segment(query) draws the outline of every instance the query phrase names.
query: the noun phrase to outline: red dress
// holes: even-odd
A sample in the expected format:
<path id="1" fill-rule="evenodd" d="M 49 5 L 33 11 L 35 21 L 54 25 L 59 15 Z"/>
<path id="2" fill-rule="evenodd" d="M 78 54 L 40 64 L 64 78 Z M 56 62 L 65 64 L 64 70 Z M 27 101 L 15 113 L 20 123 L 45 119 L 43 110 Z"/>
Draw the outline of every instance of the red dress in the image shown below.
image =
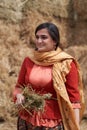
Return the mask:
<path id="1" fill-rule="evenodd" d="M 25 85 L 31 84 L 33 88 L 36 92 L 40 92 L 42 94 L 51 93 L 53 98 L 57 99 L 56 94 L 56 93 L 53 86 L 52 75 L 52 66 L 45 66 L 47 67 L 37 65 L 35 64 L 27 57 L 24 61 L 21 68 L 18 80 L 18 84 L 24 85 L 22 84 L 26 84 Z M 53 127 L 57 125 L 62 120 L 57 100 L 50 99 L 52 100 L 46 100 L 45 110 L 44 113 L 34 111 L 33 113 L 32 111 L 32 116 L 28 113 L 25 111 L 23 111 L 19 113 L 20 117 L 35 126 L 40 126 Z M 80 102 L 79 104 L 80 98 L 80 97 L 78 89 L 78 76 L 77 69 L 74 62 L 72 62 L 71 65 L 71 69 L 69 73 L 66 77 L 66 88 L 71 102 L 73 106 L 73 108 L 80 108 Z M 16 85 L 14 92 L 14 97 L 16 101 L 16 94 L 21 92 L 18 85 Z"/>

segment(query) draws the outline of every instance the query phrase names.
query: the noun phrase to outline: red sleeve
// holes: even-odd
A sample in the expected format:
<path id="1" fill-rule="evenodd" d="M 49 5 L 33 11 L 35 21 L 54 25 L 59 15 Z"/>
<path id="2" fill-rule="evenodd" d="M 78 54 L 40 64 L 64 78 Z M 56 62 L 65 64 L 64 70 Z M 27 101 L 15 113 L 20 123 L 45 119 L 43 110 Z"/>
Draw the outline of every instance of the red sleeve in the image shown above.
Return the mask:
<path id="1" fill-rule="evenodd" d="M 26 66 L 26 58 L 25 58 L 22 64 L 19 74 L 18 78 L 17 83 L 14 90 L 13 91 L 13 97 L 15 101 L 16 99 L 16 95 L 21 92 L 21 87 L 19 86 L 25 84 L 25 80 Z"/>
<path id="2" fill-rule="evenodd" d="M 22 86 L 26 84 L 25 78 L 26 76 L 27 68 L 29 72 L 30 69 L 31 71 L 31 69 L 33 65 L 33 64 L 29 58 L 27 57 L 26 57 L 23 62 L 21 66 L 21 67 L 18 78 L 17 83 L 14 90 L 13 91 L 13 98 L 15 102 L 16 98 L 16 96 L 19 92 L 20 94 L 22 90 L 21 88 L 21 84 Z"/>
<path id="3" fill-rule="evenodd" d="M 74 62 L 71 63 L 71 68 L 69 73 L 66 77 L 66 87 L 70 100 L 72 103 L 76 103 L 80 102 L 80 96 L 78 88 L 78 73 L 77 68 Z"/>

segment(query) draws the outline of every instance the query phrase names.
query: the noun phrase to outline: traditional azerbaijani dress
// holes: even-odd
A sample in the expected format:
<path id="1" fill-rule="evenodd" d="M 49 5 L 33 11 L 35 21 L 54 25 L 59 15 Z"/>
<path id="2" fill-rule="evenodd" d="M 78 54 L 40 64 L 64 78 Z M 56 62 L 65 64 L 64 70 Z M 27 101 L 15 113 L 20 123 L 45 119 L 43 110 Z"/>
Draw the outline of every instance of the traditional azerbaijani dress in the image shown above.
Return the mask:
<path id="1" fill-rule="evenodd" d="M 59 48 L 58 47 L 56 51 L 44 52 L 40 52 L 31 50 L 29 56 L 30 57 L 26 57 L 22 65 L 19 76 L 18 81 L 13 94 L 14 95 L 14 99 L 16 102 L 16 96 L 17 94 L 22 92 L 20 85 L 24 85 L 28 86 L 30 84 L 37 94 L 38 92 L 43 95 L 49 93 L 53 94 L 52 95 L 52 99 L 48 100 L 46 98 L 45 102 L 45 106 L 44 111 L 43 113 L 39 111 L 39 112 L 32 110 L 32 115 L 30 115 L 24 108 L 23 110 L 19 112 L 18 129 L 19 130 L 51 130 L 49 129 L 56 130 L 63 130 L 63 126 L 64 126 L 64 130 L 79 130 L 78 123 L 77 125 L 75 114 L 73 109 L 76 108 L 80 108 L 80 116 L 81 118 L 84 111 L 84 98 L 83 91 L 82 78 L 80 68 L 78 63 L 74 58 L 63 51 Z M 62 123 L 63 125 L 60 124 Z"/>
<path id="2" fill-rule="evenodd" d="M 38 93 L 43 94 L 51 93 L 53 98 L 54 99 L 46 100 L 45 103 L 44 113 L 40 112 L 32 111 L 32 115 L 31 116 L 28 112 L 24 110 L 19 113 L 19 116 L 21 120 L 25 120 L 27 124 L 30 124 L 35 127 L 40 126 L 52 128 L 58 126 L 58 124 L 61 124 L 62 120 L 62 118 L 59 107 L 57 100 L 57 96 L 55 90 L 53 86 L 52 71 L 53 65 L 45 66 L 38 65 L 31 61 L 29 57 L 26 57 L 23 62 L 20 72 L 17 84 L 15 87 L 14 94 L 14 100 L 16 100 L 16 95 L 21 92 L 19 84 L 22 85 L 27 85 L 31 84 L 33 89 Z M 77 68 L 73 60 L 72 61 L 70 64 L 70 71 L 66 76 L 66 80 L 65 84 L 68 95 L 73 108 L 80 108 L 80 96 L 78 88 L 78 75 Z M 27 128 L 26 130 L 28 130 Z"/>

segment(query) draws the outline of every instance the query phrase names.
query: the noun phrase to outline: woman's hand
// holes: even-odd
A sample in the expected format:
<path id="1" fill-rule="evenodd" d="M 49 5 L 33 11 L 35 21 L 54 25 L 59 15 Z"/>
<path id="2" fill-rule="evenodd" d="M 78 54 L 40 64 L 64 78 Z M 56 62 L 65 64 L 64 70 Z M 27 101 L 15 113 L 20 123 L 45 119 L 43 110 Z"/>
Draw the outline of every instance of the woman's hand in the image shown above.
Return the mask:
<path id="1" fill-rule="evenodd" d="M 20 104 L 24 103 L 24 96 L 21 94 L 17 94 L 16 99 L 17 97 L 16 101 L 16 105 L 22 105 Z"/>
<path id="2" fill-rule="evenodd" d="M 79 129 L 80 129 L 80 118 L 79 109 L 77 108 L 78 109 L 74 109 L 74 111 L 76 119 L 77 124 Z"/>

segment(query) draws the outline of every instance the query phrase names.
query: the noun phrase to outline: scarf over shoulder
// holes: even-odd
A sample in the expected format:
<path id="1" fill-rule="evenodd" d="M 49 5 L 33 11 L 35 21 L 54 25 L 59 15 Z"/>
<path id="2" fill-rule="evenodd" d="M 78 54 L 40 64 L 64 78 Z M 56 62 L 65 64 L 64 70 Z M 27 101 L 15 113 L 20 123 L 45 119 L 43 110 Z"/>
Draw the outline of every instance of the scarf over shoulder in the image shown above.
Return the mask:
<path id="1" fill-rule="evenodd" d="M 66 80 L 65 76 L 69 73 L 70 69 L 70 64 L 72 61 L 73 60 L 77 67 L 78 71 L 79 82 L 79 86 L 80 98 L 81 109 L 80 110 L 80 117 L 82 117 L 84 109 L 84 100 L 83 91 L 82 78 L 80 68 L 78 62 L 71 56 L 63 51 L 59 48 L 55 51 L 46 52 L 30 51 L 30 55 L 29 57 L 34 63 L 42 66 L 46 66 L 53 65 L 52 73 L 53 77 L 53 85 L 57 95 L 57 98 L 60 110 L 61 113 L 64 126 L 64 130 L 79 130 L 78 126 L 76 122 L 75 115 L 73 110 L 72 105 L 69 99 L 65 85 Z"/>

